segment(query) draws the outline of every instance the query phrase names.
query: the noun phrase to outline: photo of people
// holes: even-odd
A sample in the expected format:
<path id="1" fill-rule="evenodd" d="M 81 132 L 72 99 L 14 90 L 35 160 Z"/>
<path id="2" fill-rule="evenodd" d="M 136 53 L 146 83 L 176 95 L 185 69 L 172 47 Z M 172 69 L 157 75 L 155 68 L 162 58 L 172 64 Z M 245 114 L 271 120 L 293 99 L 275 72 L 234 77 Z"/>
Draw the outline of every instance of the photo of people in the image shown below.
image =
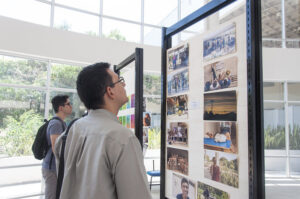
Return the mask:
<path id="1" fill-rule="evenodd" d="M 204 61 L 206 61 L 235 52 L 236 50 L 236 28 L 235 24 L 233 24 L 225 28 L 221 29 L 213 34 L 205 38 L 204 37 L 203 48 L 203 55 Z"/>
<path id="2" fill-rule="evenodd" d="M 204 94 L 204 120 L 212 120 L 231 121 L 236 121 L 237 115 L 237 108 L 236 91 L 229 91 L 225 92 L 209 93 Z"/>
<path id="3" fill-rule="evenodd" d="M 179 71 L 175 73 L 173 73 L 168 75 L 168 95 L 170 95 L 180 93 L 187 91 L 188 91 L 189 87 L 189 80 L 188 69 L 184 69 Z"/>
<path id="4" fill-rule="evenodd" d="M 143 115 L 143 126 L 149 127 L 150 125 L 151 127 L 151 118 L 150 113 L 146 112 L 144 112 Z"/>
<path id="5" fill-rule="evenodd" d="M 188 151 L 186 150 L 179 149 L 167 147 L 167 169 L 175 171 L 181 173 L 185 175 L 188 175 Z"/>
<path id="6" fill-rule="evenodd" d="M 168 50 L 167 55 L 167 69 L 168 73 L 181 68 L 188 67 L 189 63 L 189 47 L 188 43 L 181 45 L 178 47 Z"/>
<path id="7" fill-rule="evenodd" d="M 168 131 L 167 138 L 167 143 L 170 145 L 176 145 L 187 146 L 188 144 L 188 127 L 187 123 L 183 122 L 171 122 L 173 123 L 169 123 L 167 131 Z"/>
<path id="8" fill-rule="evenodd" d="M 221 190 L 208 185 L 198 181 L 197 192 L 197 199 L 230 199 L 230 195 L 228 193 Z"/>
<path id="9" fill-rule="evenodd" d="M 178 95 L 180 96 L 168 97 L 167 100 L 167 115 L 168 119 L 187 119 L 188 117 L 188 96 L 186 95 Z"/>
<path id="10" fill-rule="evenodd" d="M 237 138 L 237 134 L 236 123 L 227 121 L 225 122 L 204 122 L 204 148 L 207 149 L 220 151 L 230 153 L 237 153 L 238 151 Z"/>
<path id="11" fill-rule="evenodd" d="M 172 182 L 172 194 L 174 198 L 179 199 L 195 199 L 196 197 L 196 183 L 195 183 L 184 177 L 173 173 Z"/>
<path id="12" fill-rule="evenodd" d="M 207 178 L 224 184 L 238 188 L 239 184 L 238 171 L 238 160 L 237 155 L 233 154 L 226 153 L 220 152 L 215 151 L 205 150 L 204 161 L 204 176 Z"/>
<path id="13" fill-rule="evenodd" d="M 237 57 L 233 57 L 222 61 L 216 62 L 205 66 L 204 69 L 204 91 L 211 91 L 221 89 L 229 88 L 233 87 L 237 87 Z"/>

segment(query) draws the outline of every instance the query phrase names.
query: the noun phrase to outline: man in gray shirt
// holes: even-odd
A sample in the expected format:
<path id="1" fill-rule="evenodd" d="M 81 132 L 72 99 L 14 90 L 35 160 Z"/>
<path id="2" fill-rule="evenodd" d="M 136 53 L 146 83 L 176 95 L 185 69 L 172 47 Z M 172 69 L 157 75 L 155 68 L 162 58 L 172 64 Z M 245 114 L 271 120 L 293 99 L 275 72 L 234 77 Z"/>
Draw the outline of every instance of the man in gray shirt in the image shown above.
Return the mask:
<path id="1" fill-rule="evenodd" d="M 48 151 L 42 163 L 42 174 L 45 181 L 45 199 L 55 199 L 56 195 L 57 178 L 56 171 L 55 158 L 52 151 L 53 151 L 54 145 L 57 137 L 63 132 L 66 127 L 66 125 L 64 121 L 64 119 L 72 113 L 72 107 L 70 103 L 69 97 L 66 95 L 57 95 L 51 100 L 53 108 L 55 112 L 55 117 L 53 117 L 50 121 L 47 128 L 47 138 L 48 146 L 50 146 Z"/>
<path id="2" fill-rule="evenodd" d="M 98 198 L 105 199 L 150 199 L 151 197 L 144 165 L 141 147 L 137 139 L 132 131 L 122 126 L 117 119 L 117 115 L 120 107 L 128 101 L 125 89 L 125 84 L 124 79 L 112 71 L 108 63 L 98 63 L 85 67 L 79 74 L 77 80 L 77 91 L 81 100 L 89 111 L 88 115 L 76 121 L 71 127 L 67 138 L 64 157 L 65 157 L 64 178 L 60 196 L 61 199 L 94 199 Z M 60 151 L 60 140 L 55 145 L 55 154 L 57 159 Z"/>

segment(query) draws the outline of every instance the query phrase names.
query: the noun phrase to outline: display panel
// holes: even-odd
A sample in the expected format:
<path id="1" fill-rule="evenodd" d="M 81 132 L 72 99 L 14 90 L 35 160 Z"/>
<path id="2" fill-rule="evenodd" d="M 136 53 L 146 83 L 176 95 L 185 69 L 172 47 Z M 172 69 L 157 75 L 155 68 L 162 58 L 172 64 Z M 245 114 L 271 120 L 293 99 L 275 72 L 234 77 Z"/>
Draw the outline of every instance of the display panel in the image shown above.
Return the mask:
<path id="1" fill-rule="evenodd" d="M 248 120 L 247 91 L 246 22 L 244 13 L 222 24 L 212 26 L 209 30 L 167 50 L 166 55 L 166 71 L 167 75 L 166 88 L 166 99 L 165 158 L 165 197 L 175 199 L 179 193 L 184 193 L 184 188 L 179 187 L 179 181 L 184 178 L 189 182 L 196 183 L 196 198 L 229 198 L 234 199 L 249 198 L 248 153 Z M 194 196 L 188 188 L 189 199 Z M 193 189 L 194 186 L 187 186 Z"/>

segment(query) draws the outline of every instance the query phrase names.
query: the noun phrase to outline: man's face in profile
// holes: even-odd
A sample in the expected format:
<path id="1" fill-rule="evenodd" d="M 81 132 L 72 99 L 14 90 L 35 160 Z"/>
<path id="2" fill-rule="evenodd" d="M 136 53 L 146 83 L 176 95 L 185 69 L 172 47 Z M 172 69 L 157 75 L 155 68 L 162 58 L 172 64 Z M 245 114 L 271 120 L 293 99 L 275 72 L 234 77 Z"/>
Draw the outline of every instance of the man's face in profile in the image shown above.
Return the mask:
<path id="1" fill-rule="evenodd" d="M 182 183 L 181 187 L 182 191 L 182 195 L 183 197 L 187 197 L 188 195 L 189 187 L 188 183 L 184 182 L 185 183 Z"/>

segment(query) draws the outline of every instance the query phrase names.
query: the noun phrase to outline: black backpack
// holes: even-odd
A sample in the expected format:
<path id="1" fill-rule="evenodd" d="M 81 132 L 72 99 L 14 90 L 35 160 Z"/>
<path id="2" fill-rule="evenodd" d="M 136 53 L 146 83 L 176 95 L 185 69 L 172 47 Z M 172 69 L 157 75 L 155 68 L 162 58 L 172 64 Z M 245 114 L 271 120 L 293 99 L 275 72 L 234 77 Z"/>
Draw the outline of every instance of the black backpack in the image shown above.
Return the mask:
<path id="1" fill-rule="evenodd" d="M 66 140 L 70 129 L 74 122 L 78 120 L 80 118 L 75 118 L 77 119 L 72 120 L 68 126 L 65 133 L 62 136 L 62 143 L 61 150 L 59 158 L 59 166 L 57 180 L 56 195 L 56 199 L 58 199 L 60 198 L 60 194 L 63 182 L 64 172 L 64 155 Z M 83 117 L 85 116 L 84 114 Z"/>
<path id="2" fill-rule="evenodd" d="M 32 147 L 32 151 L 36 159 L 41 160 L 45 157 L 50 147 L 50 145 L 48 145 L 47 138 L 47 128 L 51 120 L 56 119 L 62 121 L 61 119 L 57 117 L 54 117 L 49 121 L 45 119 L 44 122 L 45 122 L 38 130 L 34 141 Z M 62 123 L 63 125 L 63 122 Z M 64 128 L 64 125 L 63 126 Z"/>

